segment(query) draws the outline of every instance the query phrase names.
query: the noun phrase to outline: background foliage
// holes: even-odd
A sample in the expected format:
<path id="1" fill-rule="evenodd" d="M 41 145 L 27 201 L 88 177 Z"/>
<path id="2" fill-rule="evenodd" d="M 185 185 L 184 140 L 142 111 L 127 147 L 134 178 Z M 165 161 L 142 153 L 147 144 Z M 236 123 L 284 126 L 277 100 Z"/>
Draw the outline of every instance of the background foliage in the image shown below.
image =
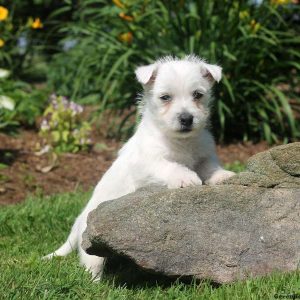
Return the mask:
<path id="1" fill-rule="evenodd" d="M 86 0 L 42 1 L 38 0 L 18 1 L 0 1 L 0 5 L 7 8 L 9 12 L 8 17 L 0 22 L 2 46 L 0 42 L 0 68 L 10 69 L 13 79 L 18 78 L 27 81 L 46 80 L 52 91 L 60 95 L 67 96 L 78 103 L 97 105 L 100 114 L 104 111 L 112 111 L 117 114 L 121 113 L 124 119 L 114 131 L 128 134 L 133 127 L 132 123 L 126 122 L 135 113 L 134 106 L 137 92 L 141 91 L 141 87 L 135 82 L 134 73 L 135 66 L 150 63 L 158 57 L 171 54 L 182 57 L 186 54 L 194 53 L 222 66 L 224 71 L 222 82 L 215 87 L 215 102 L 212 120 L 215 134 L 219 141 L 240 140 L 266 140 L 271 143 L 279 140 L 290 141 L 300 137 L 299 117 L 300 113 L 299 87 L 300 29 L 299 14 L 300 6 L 297 0 L 265 0 L 261 1 L 249 0 L 205 0 L 201 1 L 187 0 L 174 1 L 158 0 L 151 1 L 147 0 Z M 40 99 L 39 107 L 46 107 L 45 99 Z"/>
<path id="2" fill-rule="evenodd" d="M 0 0 L 0 6 L 8 10 L 8 14 L 6 18 L 0 21 L 0 37 L 3 43 L 0 48 L 0 62 L 1 68 L 5 68 L 9 69 L 14 77 L 22 78 L 28 81 L 28 72 L 31 77 L 29 80 L 36 79 L 46 80 L 44 61 L 41 61 L 40 56 L 49 61 L 51 55 L 55 50 L 58 41 L 61 37 L 56 30 L 57 22 L 62 22 L 69 17 L 67 13 L 59 18 L 52 19 L 51 14 L 55 11 L 60 9 L 63 4 L 61 0 L 22 0 L 6 1 Z"/>
<path id="3" fill-rule="evenodd" d="M 50 97 L 50 103 L 43 115 L 43 119 L 41 123 L 40 135 L 43 139 L 43 147 L 50 150 L 50 148 L 57 152 L 77 152 L 80 150 L 87 150 L 91 143 L 91 141 L 89 137 L 91 129 L 88 122 L 82 122 L 81 118 L 83 111 L 83 107 L 73 102 L 62 96 L 58 97 L 53 93 Z"/>
<path id="4" fill-rule="evenodd" d="M 44 107 L 47 101 L 47 96 L 48 92 L 47 89 L 39 90 L 40 89 L 35 89 L 29 84 L 22 81 L 7 79 L 0 80 L 0 130 L 5 130 L 11 132 L 15 132 L 17 128 L 21 125 L 26 128 L 32 128 L 35 126 L 36 118 L 42 114 Z M 1 99 L 5 98 L 7 101 L 11 101 L 12 109 L 8 109 L 5 107 L 1 106 Z"/>
<path id="5" fill-rule="evenodd" d="M 54 39 L 52 34 L 54 26 L 49 21 L 45 27 L 44 21 L 51 11 L 58 9 L 60 1 L 45 1 L 37 0 L 25 1 L 18 0 L 14 1 L 0 1 L 0 98 L 8 100 L 13 104 L 13 108 L 9 109 L 0 105 L 0 130 L 9 133 L 15 133 L 18 128 L 22 126 L 34 128 L 36 125 L 36 120 L 42 113 L 46 105 L 49 92 L 48 88 L 43 85 L 39 87 L 34 83 L 46 81 L 47 60 L 51 49 L 51 45 L 55 45 Z"/>
<path id="6" fill-rule="evenodd" d="M 189 53 L 195 53 L 213 63 L 218 63 L 223 66 L 224 72 L 222 83 L 216 87 L 215 113 L 213 117 L 215 132 L 219 139 L 265 139 L 271 143 L 280 139 L 290 140 L 299 137 L 299 122 L 297 124 L 292 110 L 299 107 L 299 90 L 297 95 L 294 88 L 299 82 L 299 47 L 300 43 L 299 24 L 295 21 L 299 15 L 299 6 L 283 1 L 263 1 L 260 5 L 253 1 L 206 0 L 200 1 L 113 1 L 89 0 L 78 2 L 71 21 L 60 30 L 67 37 L 62 42 L 73 40 L 74 47 L 66 53 L 60 53 L 56 55 L 49 74 L 49 79 L 54 88 L 63 94 L 76 98 L 80 101 L 96 102 L 100 104 L 100 111 L 107 109 L 122 110 L 133 105 L 136 91 L 140 89 L 135 82 L 133 70 L 136 66 L 149 63 L 159 56 L 171 54 L 181 57 Z M 70 3 L 66 1 L 66 7 L 70 7 Z M 294 108 L 290 99 L 294 99 Z"/>

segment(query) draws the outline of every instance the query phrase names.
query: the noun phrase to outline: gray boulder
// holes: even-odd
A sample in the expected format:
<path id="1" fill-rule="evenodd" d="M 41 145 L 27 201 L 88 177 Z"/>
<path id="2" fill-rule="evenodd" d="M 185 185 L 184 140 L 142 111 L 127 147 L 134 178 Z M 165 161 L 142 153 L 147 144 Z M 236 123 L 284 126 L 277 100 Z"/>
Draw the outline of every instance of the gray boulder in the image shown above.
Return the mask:
<path id="1" fill-rule="evenodd" d="M 289 144 L 275 147 L 267 151 L 262 152 L 255 155 L 250 158 L 247 165 L 247 172 L 242 172 L 226 181 L 225 185 L 228 184 L 274 188 L 300 188 L 300 142 Z"/>
<path id="2" fill-rule="evenodd" d="M 173 277 L 194 277 L 198 279 L 209 279 L 215 282 L 224 283 L 253 276 L 264 275 L 274 271 L 293 271 L 299 267 L 300 253 L 300 143 L 287 144 L 253 156 L 249 161 L 247 171 L 234 176 L 221 185 L 215 186 L 202 186 L 173 190 L 169 190 L 158 187 L 150 187 L 111 201 L 103 203 L 89 215 L 87 228 L 83 236 L 83 246 L 87 253 L 102 256 L 124 256 L 144 270 Z"/>

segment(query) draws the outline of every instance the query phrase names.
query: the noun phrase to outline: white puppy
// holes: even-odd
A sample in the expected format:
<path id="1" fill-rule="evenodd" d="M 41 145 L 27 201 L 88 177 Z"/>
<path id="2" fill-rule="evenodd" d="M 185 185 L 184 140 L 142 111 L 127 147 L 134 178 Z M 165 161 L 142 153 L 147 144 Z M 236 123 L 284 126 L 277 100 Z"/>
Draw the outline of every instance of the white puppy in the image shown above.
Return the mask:
<path id="1" fill-rule="evenodd" d="M 222 169 L 216 155 L 214 140 L 207 129 L 209 114 L 209 106 L 211 99 L 211 89 L 215 81 L 219 82 L 221 78 L 221 68 L 215 65 L 211 65 L 194 56 L 188 56 L 181 60 L 175 58 L 167 57 L 157 61 L 151 65 L 139 67 L 136 71 L 137 80 L 144 86 L 144 93 L 140 107 L 142 118 L 134 135 L 121 149 L 118 157 L 97 185 L 90 200 L 75 222 L 67 241 L 56 251 L 46 256 L 48 258 L 55 256 L 64 256 L 77 248 L 79 252 L 81 264 L 98 279 L 101 275 L 105 258 L 89 255 L 81 248 L 82 234 L 86 227 L 88 213 L 104 201 L 115 199 L 132 192 L 141 187 L 153 184 L 165 185 L 169 188 L 183 188 L 191 185 L 216 184 L 233 175 L 235 173 Z"/>

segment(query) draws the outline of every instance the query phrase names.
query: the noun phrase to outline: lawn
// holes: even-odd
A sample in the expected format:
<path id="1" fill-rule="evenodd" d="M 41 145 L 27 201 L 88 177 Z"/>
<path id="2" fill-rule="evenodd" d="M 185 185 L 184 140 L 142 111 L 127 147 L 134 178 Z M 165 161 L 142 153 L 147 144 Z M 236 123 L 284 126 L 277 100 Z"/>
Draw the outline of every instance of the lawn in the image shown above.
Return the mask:
<path id="1" fill-rule="evenodd" d="M 63 259 L 58 258 L 52 261 L 41 261 L 40 257 L 55 249 L 65 238 L 75 217 L 89 197 L 89 193 L 76 192 L 76 193 L 61 194 L 49 197 L 34 197 L 18 205 L 4 206 L 0 208 L 0 299 L 7 299 L 274 299 L 275 293 L 299 293 L 300 271 L 288 275 L 274 274 L 268 277 L 240 282 L 233 284 L 216 287 L 208 282 L 200 283 L 164 282 L 160 281 L 156 284 L 151 276 L 151 280 L 147 280 L 147 276 L 138 276 L 127 285 L 125 278 L 132 278 L 131 272 L 125 270 L 126 265 L 114 266 L 115 270 L 106 270 L 103 281 L 99 283 L 91 283 L 90 276 L 79 266 L 75 253 Z"/>

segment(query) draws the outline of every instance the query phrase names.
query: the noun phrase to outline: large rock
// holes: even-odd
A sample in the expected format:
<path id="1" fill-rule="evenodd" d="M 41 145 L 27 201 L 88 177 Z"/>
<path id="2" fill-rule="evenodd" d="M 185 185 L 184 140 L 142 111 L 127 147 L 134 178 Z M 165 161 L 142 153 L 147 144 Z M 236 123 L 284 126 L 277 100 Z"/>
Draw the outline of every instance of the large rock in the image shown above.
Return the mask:
<path id="1" fill-rule="evenodd" d="M 144 270 L 155 272 L 174 277 L 183 276 L 191 276 L 201 279 L 210 279 L 216 282 L 223 283 L 252 276 L 263 275 L 273 271 L 289 271 L 296 270 L 300 261 L 300 142 L 274 148 L 254 156 L 250 160 L 246 171 L 231 178 L 225 184 L 217 186 L 203 186 L 174 190 L 168 190 L 156 187 L 151 187 L 123 197 L 119 199 L 103 203 L 89 215 L 87 228 L 83 237 L 83 246 L 87 253 L 102 256 L 110 256 L 117 255 L 127 257 Z"/>
<path id="2" fill-rule="evenodd" d="M 255 186 L 271 188 L 300 188 L 300 142 L 275 147 L 267 151 L 259 153 L 249 159 L 246 172 L 242 172 L 226 181 L 227 184 L 237 184 L 249 186 Z"/>

